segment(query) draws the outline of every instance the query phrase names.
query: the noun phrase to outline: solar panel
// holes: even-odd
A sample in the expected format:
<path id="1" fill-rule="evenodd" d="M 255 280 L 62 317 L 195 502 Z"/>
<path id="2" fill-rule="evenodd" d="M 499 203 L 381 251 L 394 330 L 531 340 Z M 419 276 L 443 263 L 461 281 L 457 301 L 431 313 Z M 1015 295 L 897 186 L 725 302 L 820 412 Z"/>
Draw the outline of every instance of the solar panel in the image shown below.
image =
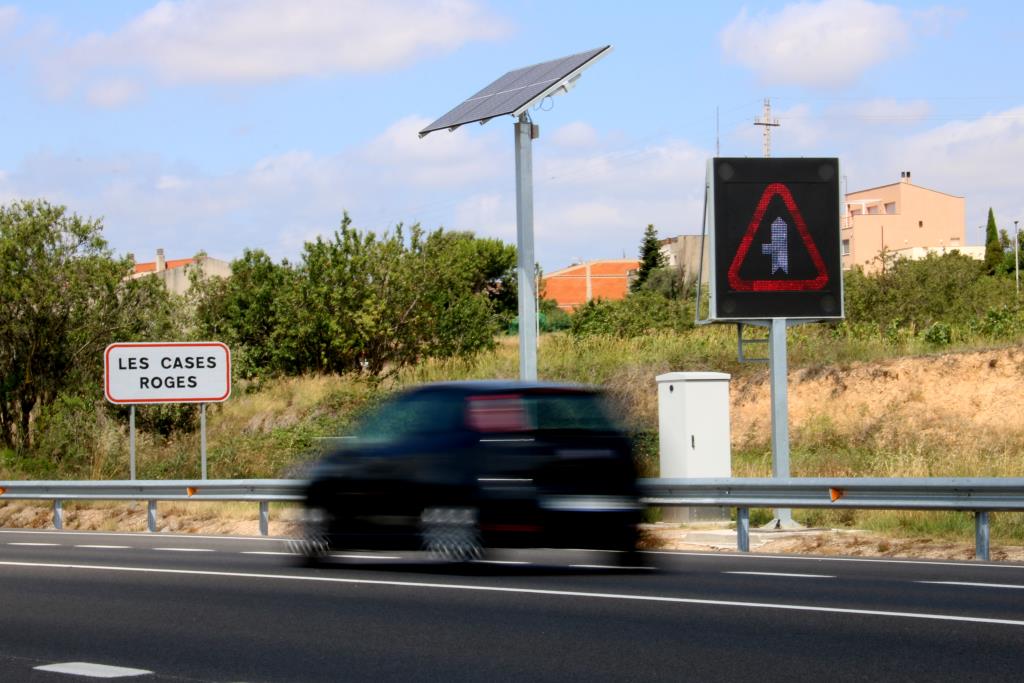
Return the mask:
<path id="1" fill-rule="evenodd" d="M 510 71 L 420 131 L 418 136 L 422 137 L 434 131 L 444 129 L 452 130 L 467 123 L 478 122 L 483 123 L 497 116 L 508 115 L 517 116 L 538 101 L 564 87 L 568 89 L 583 70 L 611 51 L 612 46 L 607 46 Z"/>

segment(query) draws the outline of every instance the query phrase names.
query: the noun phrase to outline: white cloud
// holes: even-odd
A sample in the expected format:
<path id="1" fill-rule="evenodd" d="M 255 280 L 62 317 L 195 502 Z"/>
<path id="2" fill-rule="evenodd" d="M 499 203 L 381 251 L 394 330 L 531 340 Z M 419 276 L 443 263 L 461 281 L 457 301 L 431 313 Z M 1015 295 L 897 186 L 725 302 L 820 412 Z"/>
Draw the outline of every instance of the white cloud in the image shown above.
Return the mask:
<path id="1" fill-rule="evenodd" d="M 470 41 L 496 39 L 508 33 L 508 24 L 470 0 L 223 0 L 217 2 L 163 0 L 112 33 L 88 35 L 54 58 L 45 70 L 55 93 L 67 91 L 73 83 L 109 74 L 140 76 L 166 84 L 221 83 L 259 83 L 304 76 L 374 72 L 401 67 L 425 56 L 451 51 Z"/>
<path id="2" fill-rule="evenodd" d="M 89 88 L 86 97 L 87 101 L 94 106 L 105 108 L 117 108 L 134 101 L 142 95 L 142 87 L 138 82 L 127 79 L 113 79 L 99 82 Z"/>
<path id="3" fill-rule="evenodd" d="M 41 153 L 27 159 L 0 181 L 0 196 L 45 197 L 83 215 L 105 217 L 106 237 L 117 251 L 148 255 L 161 246 L 171 255 L 190 255 L 201 249 L 221 258 L 236 258 L 244 247 L 263 248 L 276 258 L 297 256 L 304 241 L 335 230 L 343 211 L 348 210 L 357 226 L 381 232 L 400 222 L 474 232 L 514 243 L 516 238 L 515 181 L 511 139 L 485 129 L 433 134 L 421 140 L 415 134 L 425 121 L 412 117 L 396 122 L 369 143 L 331 155 L 318 155 L 300 149 L 275 155 L 229 173 L 214 175 L 153 156 L 139 155 L 91 159 Z M 566 265 L 574 257 L 592 259 L 635 255 L 645 225 L 653 222 L 663 236 L 698 232 L 706 153 L 676 139 L 625 149 L 611 147 L 616 137 L 597 133 L 593 148 L 568 150 L 552 144 L 536 144 L 534 164 L 536 258 L 549 270 Z"/>
<path id="4" fill-rule="evenodd" d="M 897 7 L 860 0 L 823 0 L 817 3 L 801 2 L 786 5 L 776 13 L 763 12 L 751 16 L 745 9 L 721 32 L 721 45 L 727 57 L 751 69 L 766 83 L 800 85 L 814 87 L 837 87 L 856 81 L 867 69 L 888 59 L 907 47 L 909 40 L 909 30 L 902 12 Z"/>
<path id="5" fill-rule="evenodd" d="M 915 183 L 966 198 L 968 238 L 975 238 L 973 226 L 983 222 L 989 206 L 993 208 L 1001 225 L 1012 223 L 1013 219 L 1024 219 L 1024 197 L 1021 193 L 1020 161 L 1024 156 L 1024 105 L 967 121 L 950 122 L 895 143 L 889 155 L 893 169 L 911 169 Z"/>
<path id="6" fill-rule="evenodd" d="M 563 126 L 555 130 L 551 137 L 552 143 L 562 147 L 573 148 L 585 148 L 594 146 L 597 141 L 598 137 L 597 131 L 591 126 L 585 122 L 577 121 Z"/>

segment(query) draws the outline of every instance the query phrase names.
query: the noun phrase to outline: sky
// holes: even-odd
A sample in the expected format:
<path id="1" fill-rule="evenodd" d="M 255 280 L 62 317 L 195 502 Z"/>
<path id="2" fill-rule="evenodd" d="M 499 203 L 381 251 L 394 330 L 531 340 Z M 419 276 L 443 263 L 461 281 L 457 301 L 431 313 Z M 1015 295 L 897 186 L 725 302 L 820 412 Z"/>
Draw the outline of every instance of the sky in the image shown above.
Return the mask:
<path id="1" fill-rule="evenodd" d="M 772 156 L 838 156 L 847 191 L 893 183 L 908 169 L 916 184 L 966 198 L 967 244 L 981 244 L 989 206 L 1004 229 L 1024 215 L 1024 3 L 833 0 L 786 2 L 677 2 L 590 0 L 201 0 L 0 2 L 0 204 L 40 197 L 102 222 L 111 249 L 147 262 L 162 247 L 169 259 L 200 252 L 231 261 L 249 247 L 295 262 L 306 241 L 333 234 L 346 210 L 358 228 L 381 233 L 401 224 L 472 232 L 516 243 L 514 119 L 506 117 L 417 138 L 419 130 L 507 71 L 610 44 L 614 51 L 587 70 L 571 92 L 545 101 L 529 114 L 541 133 L 533 143 L 536 258 L 547 273 L 579 260 L 635 257 L 648 223 L 663 237 L 699 233 L 707 158 L 762 155 L 761 129 L 752 124 L 770 97 L 774 118 Z"/>

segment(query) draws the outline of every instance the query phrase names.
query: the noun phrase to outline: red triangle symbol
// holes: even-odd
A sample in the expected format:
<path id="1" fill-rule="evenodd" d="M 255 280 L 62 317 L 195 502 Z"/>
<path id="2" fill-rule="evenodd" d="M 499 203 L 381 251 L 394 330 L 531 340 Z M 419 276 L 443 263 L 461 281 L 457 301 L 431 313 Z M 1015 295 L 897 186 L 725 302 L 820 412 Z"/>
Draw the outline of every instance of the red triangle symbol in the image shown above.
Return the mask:
<path id="1" fill-rule="evenodd" d="M 728 280 L 731 288 L 736 291 L 774 292 L 785 291 L 815 291 L 823 289 L 829 280 L 825 264 L 807 229 L 806 223 L 788 188 L 783 183 L 772 183 L 767 186 L 759 201 L 749 226 L 741 241 L 738 249 L 728 271 Z M 792 216 L 799 234 L 809 254 L 817 273 L 816 277 L 809 279 L 745 279 L 740 276 L 739 270 L 753 242 L 756 233 L 771 200 L 776 196 L 780 197 Z"/>

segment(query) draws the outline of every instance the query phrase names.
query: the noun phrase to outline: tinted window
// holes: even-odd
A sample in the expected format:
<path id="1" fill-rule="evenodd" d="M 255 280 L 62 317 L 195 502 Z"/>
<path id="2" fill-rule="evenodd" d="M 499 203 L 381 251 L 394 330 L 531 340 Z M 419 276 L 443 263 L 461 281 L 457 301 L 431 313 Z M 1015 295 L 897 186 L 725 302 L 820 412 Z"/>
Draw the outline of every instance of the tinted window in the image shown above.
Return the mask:
<path id="1" fill-rule="evenodd" d="M 560 430 L 611 431 L 617 427 L 610 418 L 601 395 L 594 394 L 579 393 L 526 395 L 527 409 L 537 430 Z"/>
<path id="2" fill-rule="evenodd" d="M 596 394 L 577 392 L 567 393 L 546 392 L 538 393 L 470 396 L 466 401 L 467 423 L 470 428 L 480 432 L 512 432 L 530 430 L 561 430 L 612 431 L 617 428 L 606 411 L 602 397 Z"/>
<path id="3" fill-rule="evenodd" d="M 355 435 L 360 439 L 376 442 L 396 441 L 411 437 L 447 433 L 459 428 L 462 418 L 462 397 L 454 397 L 434 392 L 426 392 L 403 396 L 384 404 L 367 416 L 357 429 Z"/>

